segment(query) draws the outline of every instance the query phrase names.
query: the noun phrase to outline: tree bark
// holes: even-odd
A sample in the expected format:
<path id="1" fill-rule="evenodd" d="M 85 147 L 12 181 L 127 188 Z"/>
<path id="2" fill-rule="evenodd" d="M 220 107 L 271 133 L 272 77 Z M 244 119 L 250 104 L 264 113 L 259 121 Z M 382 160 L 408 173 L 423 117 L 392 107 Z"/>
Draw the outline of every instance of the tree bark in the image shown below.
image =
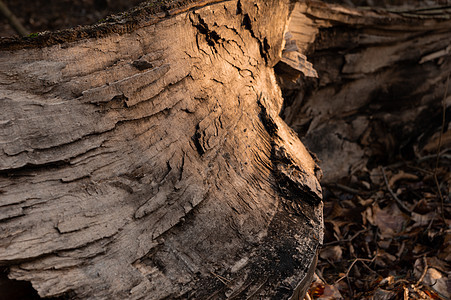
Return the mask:
<path id="1" fill-rule="evenodd" d="M 248 298 L 255 297 L 273 298 L 302 297 L 314 270 L 317 250 L 322 241 L 322 206 L 318 167 L 296 135 L 279 117 L 283 102 L 273 69 L 281 55 L 287 22 L 293 6 L 289 1 L 181 1 L 163 8 L 151 3 L 99 25 L 45 34 L 22 40 L 3 40 L 0 46 L 0 145 L 0 265 L 7 270 L 9 279 L 29 281 L 40 296 L 100 299 Z"/>

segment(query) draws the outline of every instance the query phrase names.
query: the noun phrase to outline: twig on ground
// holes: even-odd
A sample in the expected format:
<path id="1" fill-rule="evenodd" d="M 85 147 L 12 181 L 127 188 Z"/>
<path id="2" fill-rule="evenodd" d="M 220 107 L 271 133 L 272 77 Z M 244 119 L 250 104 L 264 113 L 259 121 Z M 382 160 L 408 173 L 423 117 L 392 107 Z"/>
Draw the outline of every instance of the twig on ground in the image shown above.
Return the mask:
<path id="1" fill-rule="evenodd" d="M 29 33 L 16 17 L 9 9 L 5 3 L 1 0 L 0 1 L 0 14 L 4 16 L 8 21 L 11 26 L 18 34 L 22 36 L 26 36 L 30 34 Z"/>
<path id="2" fill-rule="evenodd" d="M 357 195 L 363 194 L 368 192 L 364 191 L 361 191 L 344 185 L 342 184 L 336 183 L 334 184 L 330 184 L 326 185 L 327 187 L 340 189 L 340 190 L 353 194 L 359 194 Z"/>
<path id="3" fill-rule="evenodd" d="M 404 291 L 403 295 L 403 299 L 406 300 L 410 299 L 409 298 L 409 292 L 407 287 L 403 286 Z"/>
<path id="4" fill-rule="evenodd" d="M 411 168 L 416 168 L 414 167 L 409 165 L 410 161 L 401 161 L 385 166 L 385 168 L 398 168 L 406 165 Z M 429 154 L 431 155 L 427 155 L 417 158 L 414 162 L 419 163 L 429 160 L 433 159 L 437 159 L 437 154 Z M 446 159 L 451 160 L 451 155 L 447 154 L 445 154 L 451 150 L 451 149 L 448 148 L 441 151 L 439 157 L 441 159 Z M 425 170 L 421 169 L 421 171 L 425 171 L 432 174 L 432 172 L 429 172 Z"/>
<path id="5" fill-rule="evenodd" d="M 390 187 L 389 184 L 385 171 L 385 168 L 381 166 L 382 172 L 387 189 L 390 193 L 394 199 L 402 209 L 410 213 L 411 213 L 411 209 L 408 208 L 397 196 Z"/>
<path id="6" fill-rule="evenodd" d="M 450 159 L 451 161 L 451 155 L 445 153 L 449 151 L 449 149 L 444 149 L 446 150 L 442 150 L 438 155 L 436 154 L 432 154 L 428 155 L 418 158 L 417 162 L 422 162 L 431 159 L 437 159 L 438 156 L 440 160 L 442 158 L 446 159 Z"/>
<path id="7" fill-rule="evenodd" d="M 369 267 L 365 262 L 361 261 L 362 265 L 366 268 L 371 272 L 380 277 L 382 277 L 381 275 Z"/>
<path id="8" fill-rule="evenodd" d="M 441 212 L 442 220 L 445 220 L 444 209 L 444 201 L 439 182 L 438 183 L 437 172 L 439 163 L 441 146 L 442 142 L 442 136 L 445 128 L 446 118 L 446 102 L 445 102 L 447 95 L 449 82 L 450 74 L 448 74 L 444 95 L 442 101 L 442 123 L 440 131 L 439 140 L 437 150 L 437 155 L 435 167 L 434 172 L 434 178 L 437 188 L 441 202 Z"/>
<path id="9" fill-rule="evenodd" d="M 358 236 L 362 233 L 366 232 L 370 230 L 369 228 L 365 228 L 367 229 L 363 229 L 354 234 L 353 236 L 347 239 L 344 239 L 330 242 L 322 244 L 324 245 L 322 246 L 328 246 L 332 245 L 337 244 L 348 242 L 350 242 L 352 241 Z"/>
<path id="10" fill-rule="evenodd" d="M 407 165 L 407 167 L 413 170 L 415 170 L 423 173 L 429 175 L 433 175 L 433 172 L 422 168 L 410 165 Z"/>
<path id="11" fill-rule="evenodd" d="M 426 256 L 423 256 L 424 269 L 421 276 L 415 285 L 415 287 L 418 287 L 420 285 L 424 278 L 427 272 L 428 268 L 428 266 Z"/>
<path id="12" fill-rule="evenodd" d="M 351 270 L 357 261 L 358 262 L 374 262 L 378 255 L 378 253 L 376 253 L 374 257 L 371 259 L 359 258 L 355 258 L 351 264 L 348 268 L 345 274 L 346 275 L 344 275 L 334 282 L 334 284 L 335 284 L 348 277 Z"/>

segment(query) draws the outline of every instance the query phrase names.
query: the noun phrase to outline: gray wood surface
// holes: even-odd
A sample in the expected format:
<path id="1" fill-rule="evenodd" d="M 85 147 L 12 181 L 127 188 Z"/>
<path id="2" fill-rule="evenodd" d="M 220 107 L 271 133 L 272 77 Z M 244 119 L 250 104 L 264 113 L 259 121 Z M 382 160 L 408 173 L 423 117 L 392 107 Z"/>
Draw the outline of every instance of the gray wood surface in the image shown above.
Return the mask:
<path id="1" fill-rule="evenodd" d="M 9 279 L 29 281 L 42 297 L 65 296 L 80 299 L 269 298 L 281 299 L 302 293 L 309 282 L 318 247 L 322 242 L 322 207 L 319 169 L 297 136 L 279 116 L 283 101 L 272 66 L 280 60 L 286 26 L 292 6 L 288 0 L 263 1 L 199 1 L 151 15 L 139 9 L 121 24 L 121 16 L 102 25 L 39 35 L 35 40 L 4 40 L 0 47 L 0 265 L 8 270 Z M 129 24 L 130 18 L 137 18 L 133 26 Z"/>

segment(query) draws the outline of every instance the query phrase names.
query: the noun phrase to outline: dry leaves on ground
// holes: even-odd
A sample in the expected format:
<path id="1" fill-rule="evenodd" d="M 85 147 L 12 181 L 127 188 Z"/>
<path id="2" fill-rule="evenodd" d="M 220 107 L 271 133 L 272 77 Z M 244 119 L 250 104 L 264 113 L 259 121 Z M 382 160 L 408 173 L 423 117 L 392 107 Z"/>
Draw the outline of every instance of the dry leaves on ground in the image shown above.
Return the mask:
<path id="1" fill-rule="evenodd" d="M 313 299 L 450 299 L 451 287 L 451 274 L 450 270 L 451 254 L 451 208 L 449 199 L 451 184 L 450 168 L 451 162 L 448 155 L 443 155 L 437 168 L 434 158 L 427 160 L 419 159 L 369 171 L 365 170 L 355 174 L 359 180 L 367 184 L 340 184 L 324 187 L 325 201 L 325 238 L 324 245 L 320 253 L 316 276 L 308 295 Z M 437 181 L 442 193 L 438 192 Z"/>

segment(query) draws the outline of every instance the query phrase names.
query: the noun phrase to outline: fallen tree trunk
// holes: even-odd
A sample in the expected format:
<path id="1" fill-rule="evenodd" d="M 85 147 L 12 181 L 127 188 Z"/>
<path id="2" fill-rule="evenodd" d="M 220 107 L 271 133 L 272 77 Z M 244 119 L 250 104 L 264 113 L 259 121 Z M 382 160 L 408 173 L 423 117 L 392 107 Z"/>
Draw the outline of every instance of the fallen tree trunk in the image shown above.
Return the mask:
<path id="1" fill-rule="evenodd" d="M 150 3 L 96 26 L 43 34 L 23 40 L 2 40 L 0 56 L 0 100 L 2 113 L 0 123 L 0 227 L 0 265 L 7 269 L 9 279 L 29 281 L 41 297 L 63 296 L 94 299 L 231 298 L 266 297 L 301 297 L 314 271 L 317 250 L 322 240 L 321 190 L 317 178 L 319 169 L 295 134 L 279 117 L 283 101 L 272 67 L 280 59 L 284 33 L 292 5 L 287 1 L 181 1 L 163 9 Z"/>
<path id="2" fill-rule="evenodd" d="M 318 74 L 318 79 L 302 77 L 295 83 L 286 80 L 283 84 L 286 101 L 282 117 L 302 138 L 307 147 L 319 157 L 324 174 L 323 183 L 334 183 L 341 178 L 355 176 L 357 184 L 364 180 L 370 170 L 382 162 L 388 164 L 436 153 L 438 136 L 442 125 L 443 106 L 446 106 L 446 130 L 450 119 L 451 92 L 444 100 L 447 81 L 451 68 L 451 9 L 447 7 L 419 7 L 411 9 L 374 10 L 350 8 L 313 1 L 298 3 L 293 13 L 289 28 L 302 53 L 307 56 Z M 444 144 L 448 140 L 445 135 Z"/>

